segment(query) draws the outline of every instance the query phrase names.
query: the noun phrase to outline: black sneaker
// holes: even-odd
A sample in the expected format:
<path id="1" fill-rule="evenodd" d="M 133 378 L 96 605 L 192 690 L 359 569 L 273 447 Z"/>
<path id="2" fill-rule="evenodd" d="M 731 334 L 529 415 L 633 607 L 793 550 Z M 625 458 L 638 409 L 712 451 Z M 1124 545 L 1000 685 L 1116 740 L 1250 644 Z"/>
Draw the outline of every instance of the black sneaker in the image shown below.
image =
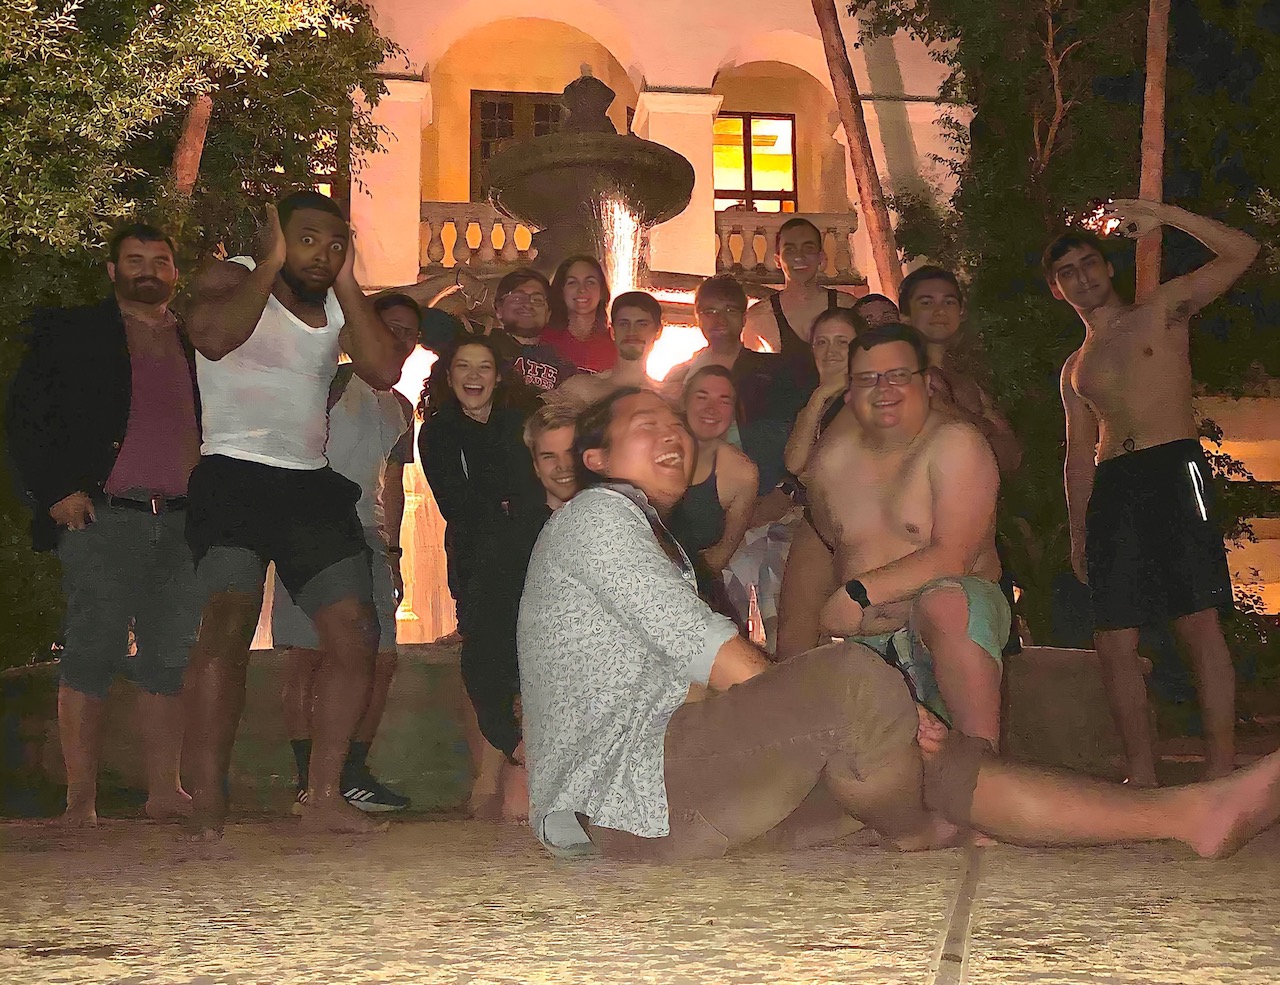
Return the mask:
<path id="1" fill-rule="evenodd" d="M 353 778 L 343 780 L 342 796 L 350 804 L 360 810 L 368 812 L 385 812 L 405 810 L 410 804 L 410 799 L 392 791 L 375 779 L 370 772 L 366 772 Z"/>

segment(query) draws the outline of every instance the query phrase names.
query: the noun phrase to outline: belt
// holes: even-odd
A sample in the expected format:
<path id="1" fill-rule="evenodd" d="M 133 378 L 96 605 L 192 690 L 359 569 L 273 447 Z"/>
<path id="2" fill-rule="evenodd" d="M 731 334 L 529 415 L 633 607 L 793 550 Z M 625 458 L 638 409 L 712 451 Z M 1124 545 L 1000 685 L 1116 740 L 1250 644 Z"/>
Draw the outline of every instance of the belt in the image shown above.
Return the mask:
<path id="1" fill-rule="evenodd" d="M 151 495 L 147 501 L 116 497 L 107 494 L 104 501 L 108 506 L 133 510 L 157 515 L 187 508 L 187 496 L 177 496 L 171 497 L 160 494 Z"/>

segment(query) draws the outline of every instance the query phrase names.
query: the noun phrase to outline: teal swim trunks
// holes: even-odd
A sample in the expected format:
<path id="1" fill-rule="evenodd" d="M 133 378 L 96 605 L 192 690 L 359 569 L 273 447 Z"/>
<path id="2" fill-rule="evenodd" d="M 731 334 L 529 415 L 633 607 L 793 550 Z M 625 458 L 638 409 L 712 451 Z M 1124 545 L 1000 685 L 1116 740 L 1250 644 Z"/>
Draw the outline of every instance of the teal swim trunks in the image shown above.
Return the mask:
<path id="1" fill-rule="evenodd" d="M 973 576 L 936 579 L 922 588 L 916 599 L 937 588 L 961 588 L 965 593 L 968 611 L 968 637 L 983 648 L 1002 669 L 1003 663 L 1002 655 L 1010 633 L 1011 614 L 1007 600 L 997 583 Z M 850 638 L 873 649 L 899 668 L 907 678 L 917 700 L 950 726 L 951 718 L 942 699 L 933 669 L 933 660 L 915 628 L 914 614 L 906 627 L 893 633 Z"/>

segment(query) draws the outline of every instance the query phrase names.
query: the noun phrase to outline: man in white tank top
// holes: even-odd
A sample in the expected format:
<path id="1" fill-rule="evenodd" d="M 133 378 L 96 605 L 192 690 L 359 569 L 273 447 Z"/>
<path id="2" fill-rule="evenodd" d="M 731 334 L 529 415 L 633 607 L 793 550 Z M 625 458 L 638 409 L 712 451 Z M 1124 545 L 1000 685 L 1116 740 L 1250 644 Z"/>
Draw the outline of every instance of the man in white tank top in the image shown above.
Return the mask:
<path id="1" fill-rule="evenodd" d="M 188 328 L 195 349 L 204 416 L 202 456 L 190 479 L 187 534 L 207 602 L 185 681 L 190 709 L 187 747 L 196 836 L 218 838 L 226 812 L 225 779 L 243 704 L 248 651 L 260 610 L 267 564 L 273 562 L 290 594 L 315 625 L 323 655 L 317 688 L 305 826 L 327 830 L 369 832 L 371 823 L 341 798 L 340 776 L 351 739 L 367 703 L 379 636 L 372 596 L 368 550 L 356 508 L 360 487 L 329 468 L 325 454 L 328 391 L 342 350 L 349 354 L 356 374 L 377 390 L 396 384 L 409 348 L 383 323 L 355 281 L 351 232 L 336 203 L 314 191 L 292 193 L 268 211 L 259 258 L 209 263 L 196 277 Z"/>

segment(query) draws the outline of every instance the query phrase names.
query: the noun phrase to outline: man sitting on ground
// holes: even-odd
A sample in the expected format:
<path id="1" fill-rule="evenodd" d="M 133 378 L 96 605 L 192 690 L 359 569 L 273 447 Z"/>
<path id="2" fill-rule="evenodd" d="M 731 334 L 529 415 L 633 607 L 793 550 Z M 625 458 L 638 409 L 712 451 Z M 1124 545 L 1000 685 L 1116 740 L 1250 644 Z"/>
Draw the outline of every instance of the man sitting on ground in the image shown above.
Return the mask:
<path id="1" fill-rule="evenodd" d="M 1227 855 L 1280 816 L 1280 752 L 1229 779 L 1167 791 L 1136 791 L 1000 761 L 984 741 L 948 730 L 918 710 L 901 675 L 871 650 L 853 641 L 826 646 L 775 667 L 698 597 L 692 568 L 666 528 L 664 518 L 686 490 L 694 457 L 693 440 L 675 412 L 658 394 L 623 388 L 581 415 L 574 453 L 589 487 L 551 518 L 533 551 L 520 608 L 518 642 L 534 833 L 552 852 L 570 854 L 596 849 L 611 857 L 669 861 L 716 857 L 752 842 L 776 847 L 811 844 L 841 836 L 863 821 L 902 848 L 922 848 L 949 843 L 965 825 L 1014 843 L 1086 844 L 1176 838 L 1206 857 Z M 858 363 L 856 372 L 882 372 L 901 367 Z M 714 692 L 700 701 L 685 701 L 691 689 L 706 687 Z"/>
<path id="2" fill-rule="evenodd" d="M 631 291 L 618 296 L 612 303 L 610 330 L 617 352 L 617 360 L 612 368 L 597 374 L 579 374 L 556 390 L 553 398 L 571 401 L 580 407 L 593 403 L 624 387 L 638 387 L 656 390 L 662 385 L 648 376 L 647 363 L 654 346 L 662 331 L 663 319 L 661 305 L 652 295 L 642 291 Z"/>
<path id="3" fill-rule="evenodd" d="M 963 732 L 999 747 L 1001 654 L 1011 624 L 1008 606 L 999 586 L 1000 566 L 995 549 L 995 508 L 1000 476 L 991 450 L 979 429 L 931 408 L 925 342 L 909 326 L 890 324 L 866 331 L 849 343 L 849 401 L 813 450 L 805 479 L 811 507 L 802 534 L 820 537 L 834 556 L 834 578 L 816 585 L 810 572 L 786 570 L 780 607 L 782 619 L 789 621 L 801 580 L 804 594 L 826 599 L 808 640 L 788 637 L 787 657 L 830 636 L 857 638 L 899 665 L 910 679 L 918 700 Z"/>

